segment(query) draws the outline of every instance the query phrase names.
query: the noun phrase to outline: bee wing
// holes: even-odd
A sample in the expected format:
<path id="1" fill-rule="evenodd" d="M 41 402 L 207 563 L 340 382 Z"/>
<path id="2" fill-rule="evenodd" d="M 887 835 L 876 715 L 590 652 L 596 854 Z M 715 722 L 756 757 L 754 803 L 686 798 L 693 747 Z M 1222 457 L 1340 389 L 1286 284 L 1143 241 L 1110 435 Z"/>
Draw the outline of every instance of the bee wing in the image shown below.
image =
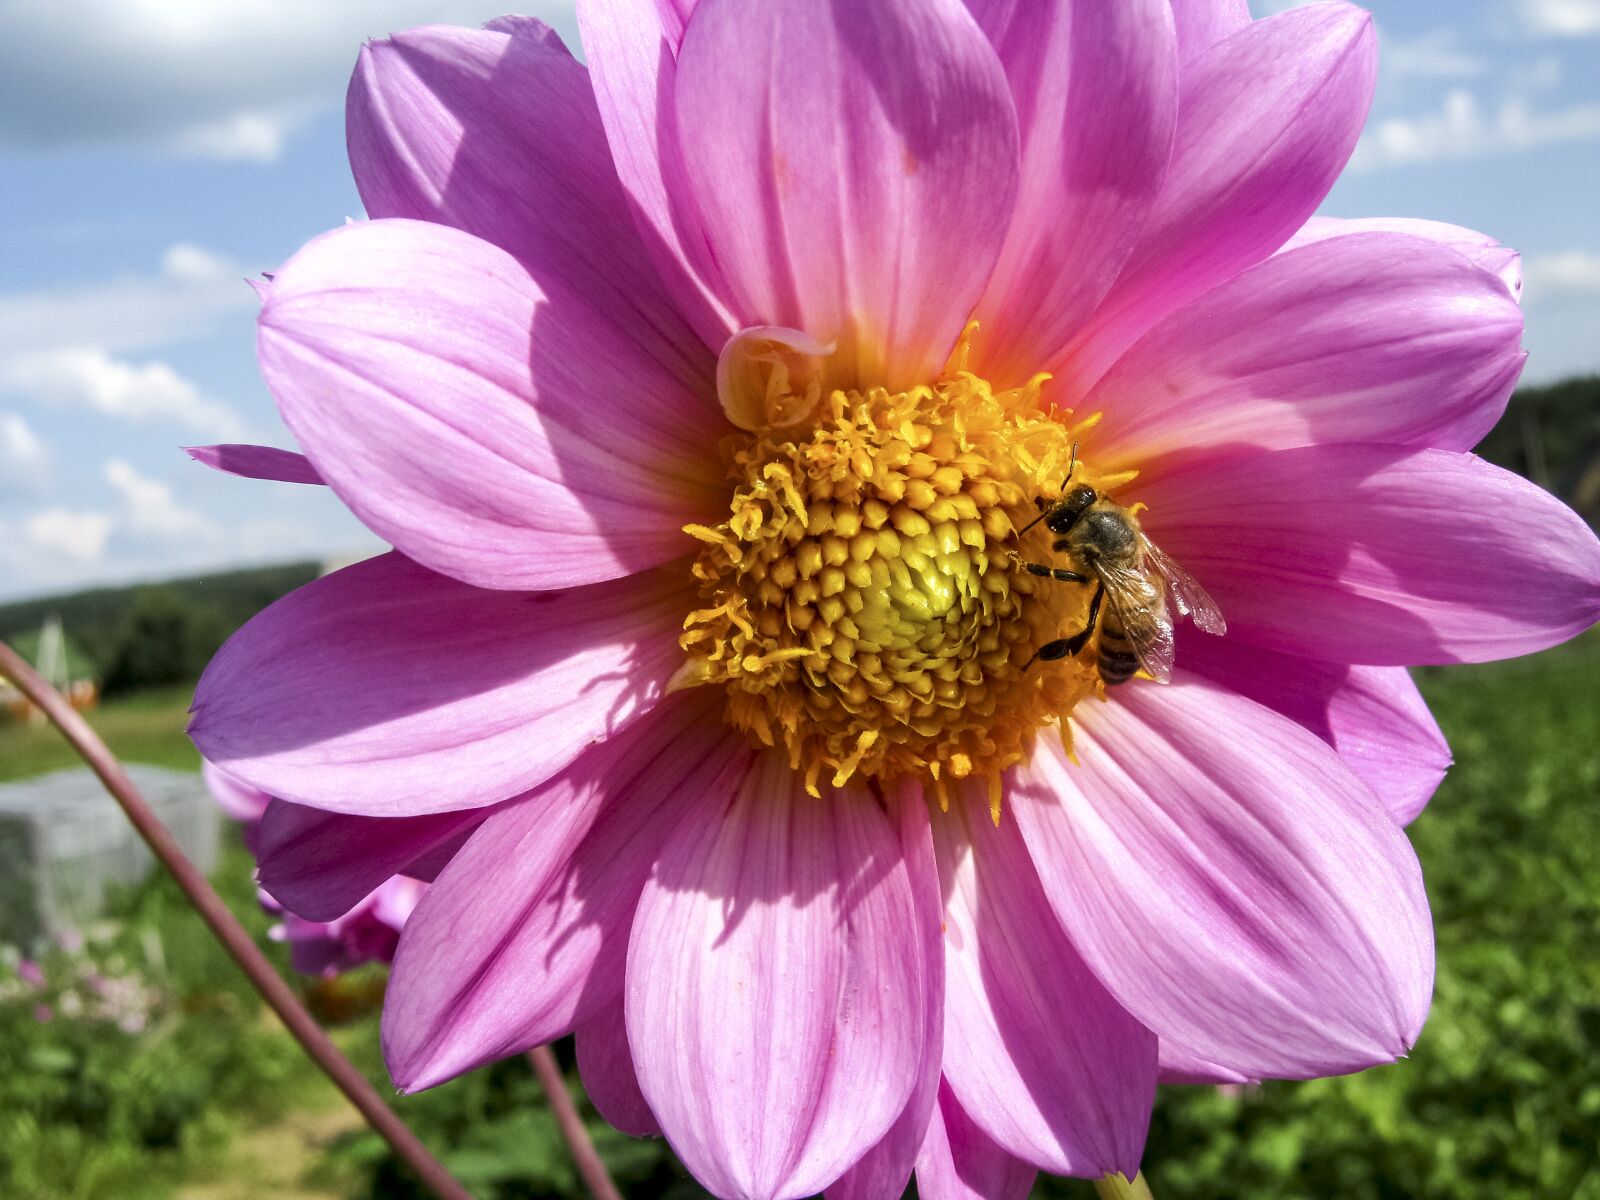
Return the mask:
<path id="1" fill-rule="evenodd" d="M 1097 570 L 1098 577 L 1104 588 L 1106 599 L 1124 630 L 1144 671 L 1162 684 L 1170 681 L 1175 655 L 1173 627 L 1160 584 L 1141 571 L 1100 563 Z"/>
<path id="2" fill-rule="evenodd" d="M 1226 634 L 1226 622 L 1217 605 L 1201 585 L 1187 572 L 1146 538 L 1144 548 L 1145 565 L 1163 579 L 1180 614 L 1190 617 L 1198 628 L 1210 634 L 1220 636 Z"/>

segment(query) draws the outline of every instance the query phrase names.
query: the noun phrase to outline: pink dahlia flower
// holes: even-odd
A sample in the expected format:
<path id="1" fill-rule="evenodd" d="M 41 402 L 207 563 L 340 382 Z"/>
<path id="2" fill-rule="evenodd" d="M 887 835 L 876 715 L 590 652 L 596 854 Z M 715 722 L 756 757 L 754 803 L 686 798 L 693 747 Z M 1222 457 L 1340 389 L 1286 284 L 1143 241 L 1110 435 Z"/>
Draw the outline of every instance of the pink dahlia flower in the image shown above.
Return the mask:
<path id="1" fill-rule="evenodd" d="M 275 275 L 260 315 L 260 364 L 304 458 L 244 447 L 196 452 L 236 474 L 324 481 L 394 550 L 287 596 L 235 635 L 200 682 L 193 733 L 204 754 L 295 808 L 294 828 L 263 850 L 263 879 L 295 911 L 330 914 L 422 856 L 450 857 L 402 933 L 384 1016 L 385 1054 L 400 1087 L 418 1089 L 573 1030 L 590 1095 L 622 1130 L 664 1134 L 690 1171 L 721 1197 L 897 1196 L 915 1166 L 923 1196 L 1021 1195 L 1036 1169 L 1085 1176 L 1137 1170 L 1157 1079 L 1297 1078 L 1352 1071 L 1405 1054 L 1429 1007 L 1434 949 L 1419 867 L 1403 830 L 1439 781 L 1449 755 L 1404 666 L 1520 655 L 1569 638 L 1600 616 L 1600 544 L 1558 501 L 1468 453 L 1499 416 L 1522 364 L 1515 256 L 1481 235 L 1437 224 L 1313 219 L 1363 126 L 1376 66 L 1369 18 L 1337 2 L 1250 22 L 1242 0 L 861 0 L 582 0 L 585 68 L 537 21 L 416 30 L 364 48 L 349 94 L 349 148 L 370 219 L 317 238 Z M 1097 627 L 1096 580 L 1113 596 Z"/>
<path id="2" fill-rule="evenodd" d="M 426 882 L 405 874 L 393 874 L 344 909 L 329 916 L 324 908 L 324 919 L 313 919 L 284 907 L 264 884 L 257 892 L 264 910 L 283 919 L 268 932 L 271 939 L 289 943 L 292 968 L 306 975 L 332 976 L 369 962 L 392 963 L 401 929 L 426 890 Z M 298 806 L 282 803 L 205 760 L 201 772 L 214 799 L 227 815 L 242 823 L 246 846 L 259 857 L 265 847 L 272 851 L 274 866 L 281 860 L 280 847 L 286 832 L 294 830 L 309 815 L 315 823 L 321 814 L 296 812 Z M 407 869 L 418 873 L 430 871 L 427 862 L 408 864 Z"/>

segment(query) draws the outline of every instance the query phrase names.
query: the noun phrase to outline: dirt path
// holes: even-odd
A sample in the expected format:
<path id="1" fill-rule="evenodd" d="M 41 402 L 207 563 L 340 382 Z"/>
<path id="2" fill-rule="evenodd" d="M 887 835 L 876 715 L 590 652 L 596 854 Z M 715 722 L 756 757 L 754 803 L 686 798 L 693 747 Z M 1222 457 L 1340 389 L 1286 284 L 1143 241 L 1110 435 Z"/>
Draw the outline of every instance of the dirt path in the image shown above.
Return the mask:
<path id="1" fill-rule="evenodd" d="M 349 1200 L 344 1193 L 305 1186 L 304 1177 L 317 1162 L 323 1149 L 336 1137 L 361 1126 L 361 1117 L 348 1105 L 331 1096 L 334 1102 L 327 1110 L 290 1112 L 277 1122 L 239 1130 L 231 1140 L 226 1158 L 209 1180 L 182 1185 L 173 1200 Z"/>

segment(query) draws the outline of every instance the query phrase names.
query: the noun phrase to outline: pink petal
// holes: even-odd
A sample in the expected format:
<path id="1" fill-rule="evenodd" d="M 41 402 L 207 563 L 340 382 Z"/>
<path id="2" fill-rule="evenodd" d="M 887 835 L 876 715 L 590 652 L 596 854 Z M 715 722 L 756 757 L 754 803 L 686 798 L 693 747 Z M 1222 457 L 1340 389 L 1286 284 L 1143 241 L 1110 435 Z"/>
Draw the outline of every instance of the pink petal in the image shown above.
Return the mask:
<path id="1" fill-rule="evenodd" d="M 690 582 L 659 575 L 555 593 L 506 593 L 471 588 L 391 553 L 344 569 L 298 589 L 251 620 L 224 645 L 198 683 L 190 734 L 203 755 L 271 795 L 331 811 L 390 817 L 481 807 L 515 796 L 560 772 L 585 747 L 625 729 L 663 696 L 666 682 L 681 662 L 675 635 L 695 598 Z"/>
<path id="2" fill-rule="evenodd" d="M 1030 1194 L 1037 1172 L 1033 1166 L 1005 1152 L 990 1139 L 961 1107 L 947 1082 L 939 1087 L 938 1104 L 929 1125 L 916 1167 L 917 1192 L 921 1200 L 1022 1200 Z"/>
<path id="3" fill-rule="evenodd" d="M 940 1078 L 944 1032 L 944 970 L 940 934 L 943 905 L 927 807 L 920 785 L 906 781 L 897 788 L 895 812 L 915 900 L 921 909 L 916 926 L 924 941 L 923 953 L 932 986 L 925 990 L 924 1039 L 920 1071 L 908 1101 L 888 1133 L 825 1191 L 826 1200 L 875 1200 L 902 1195 L 911 1177 L 936 1104 Z"/>
<path id="4" fill-rule="evenodd" d="M 727 506 L 713 447 L 720 418 L 709 379 L 704 395 L 693 393 L 608 314 L 580 296 L 537 284 L 504 250 L 445 226 L 402 220 L 347 225 L 310 243 L 281 272 L 260 317 L 259 350 L 262 369 L 287 424 L 321 475 L 373 531 L 422 564 L 480 586 L 519 589 L 562 587 L 626 575 L 685 553 L 684 523 L 717 519 Z"/>
<path id="5" fill-rule="evenodd" d="M 594 89 L 617 171 L 643 242 L 676 306 L 716 352 L 735 327 L 719 299 L 722 275 L 709 250 L 701 213 L 684 178 L 674 102 L 678 53 L 695 0 L 578 0 L 577 14 L 585 52 L 591 65 Z"/>
<path id="6" fill-rule="evenodd" d="M 483 22 L 483 29 L 528 39 L 545 47 L 571 54 L 558 32 L 546 22 L 535 17 L 515 14 L 508 14 Z"/>
<path id="7" fill-rule="evenodd" d="M 1131 348 L 1092 391 L 1081 407 L 1107 414 L 1093 445 L 1096 463 L 1142 462 L 1161 454 L 1217 446 L 1283 448 L 1338 441 L 1384 442 L 1469 450 L 1499 419 L 1522 368 L 1522 313 L 1496 277 L 1475 267 L 1449 247 L 1405 235 L 1376 232 L 1326 240 L 1270 257 L 1168 317 Z"/>
<path id="8" fill-rule="evenodd" d="M 402 872 L 404 876 L 430 883 L 434 881 L 447 864 L 464 845 L 476 827 L 475 823 L 462 829 L 406 865 Z"/>
<path id="9" fill-rule="evenodd" d="M 1537 486 L 1467 454 L 1377 446 L 1336 445 L 1232 456 L 1200 456 L 1186 466 L 1156 467 L 1140 478 L 1138 498 L 1151 506 L 1143 524 L 1158 545 L 1206 585 L 1227 617 L 1230 637 L 1309 657 L 1378 665 L 1482 661 L 1524 654 L 1567 640 L 1600 619 L 1600 543 L 1582 519 Z"/>
<path id="10" fill-rule="evenodd" d="M 575 1030 L 577 1064 L 588 1097 L 602 1117 L 616 1129 L 636 1137 L 660 1136 L 662 1131 L 640 1090 L 627 1037 L 621 995 Z"/>
<path id="11" fill-rule="evenodd" d="M 1349 219 L 1313 216 L 1278 252 L 1286 252 L 1317 241 L 1359 233 L 1389 232 L 1427 239 L 1449 247 L 1479 267 L 1498 277 L 1514 300 L 1521 301 L 1523 287 L 1521 254 L 1490 236 L 1470 229 L 1438 221 L 1408 218 L 1367 218 Z"/>
<path id="12" fill-rule="evenodd" d="M 429 1087 L 489 1061 L 557 1038 L 601 1013 L 621 995 L 627 935 L 637 898 L 664 839 L 688 813 L 714 810 L 730 791 L 750 752 L 702 697 L 680 697 L 624 736 L 591 752 L 534 794 L 491 815 L 441 873 L 405 928 L 391 979 L 382 1022 L 385 1058 L 395 1082 L 406 1091 Z"/>
<path id="13" fill-rule="evenodd" d="M 726 298 L 741 326 L 782 325 L 838 345 L 838 382 L 900 386 L 927 381 L 937 374 L 973 308 L 999 253 L 1016 189 L 1018 134 L 1007 84 L 993 50 L 959 0 L 886 0 L 872 4 L 818 4 L 811 0 L 702 0 L 684 36 L 676 83 L 677 121 L 688 185 L 700 207 L 711 252 L 726 274 Z"/>
<path id="14" fill-rule="evenodd" d="M 627 197 L 618 179 L 586 68 L 575 60 L 547 26 L 536 21 L 506 33 L 439 26 L 408 31 L 364 46 L 350 87 L 347 122 L 352 168 L 369 216 L 429 220 L 465 230 L 512 253 L 546 293 L 573 290 L 648 356 L 678 377 L 682 389 L 704 396 L 711 386 L 712 355 L 678 314 L 635 229 Z"/>
<path id="15" fill-rule="evenodd" d="M 201 775 L 208 791 L 225 814 L 236 821 L 254 825 L 261 820 L 271 802 L 270 795 L 246 783 L 208 760 L 201 762 Z"/>
<path id="16" fill-rule="evenodd" d="M 1374 792 L 1397 822 L 1408 825 L 1427 804 L 1452 761 L 1449 747 L 1412 679 L 1404 667 L 1351 666 L 1272 651 L 1233 639 L 1180 634 L 1177 660 L 1186 668 L 1289 717 L 1335 748 L 1346 765 Z"/>
<path id="17" fill-rule="evenodd" d="M 664 834 L 656 870 L 640 898 L 628 952 L 626 1013 L 640 1087 L 679 1157 L 702 1184 L 719 1196 L 771 1200 L 812 1195 L 835 1180 L 890 1130 L 915 1088 L 923 1060 L 926 1004 L 936 978 L 926 956 L 921 909 L 896 827 L 865 788 L 850 787 L 812 800 L 781 758 L 763 755 L 731 798 Z"/>
<path id="18" fill-rule="evenodd" d="M 945 945 L 947 984 L 944 1072 L 950 1088 L 970 1117 L 1004 1150 L 1052 1173 L 1094 1177 L 1118 1170 L 1131 1177 L 1138 1169 L 1153 1103 L 1157 1065 L 1157 1039 L 1113 999 L 1084 963 L 1053 913 L 1014 821 L 1004 816 L 998 828 L 990 822 L 986 791 L 969 783 L 934 829 L 946 904 Z"/>
<path id="19" fill-rule="evenodd" d="M 1109 290 L 1138 236 L 1165 179 L 1177 109 L 1178 76 L 1171 10 L 1165 0 L 1085 4 L 1061 0 L 968 0 L 968 5 L 999 54 L 1017 109 L 1022 152 L 1020 190 L 1003 251 L 976 314 L 980 322 L 974 353 L 975 368 L 993 380 L 1021 383 L 1053 359 Z"/>
<path id="20" fill-rule="evenodd" d="M 383 818 L 332 813 L 275 799 L 262 820 L 255 852 L 258 862 L 258 881 L 284 908 L 312 921 L 331 921 L 347 913 L 364 898 L 426 854 L 482 823 L 486 810 L 470 809 L 411 817 Z"/>
<path id="21" fill-rule="evenodd" d="M 1245 1074 L 1207 1061 L 1168 1039 L 1162 1039 L 1159 1046 L 1160 1083 L 1171 1085 L 1245 1085 L 1258 1081 Z"/>
<path id="22" fill-rule="evenodd" d="M 1106 702 L 1083 703 L 1072 714 L 1079 767 L 1070 764 L 1054 740 L 1046 738 L 1009 799 L 1051 902 L 1084 958 L 1121 1004 L 1150 1028 L 1206 1061 L 1256 1077 L 1310 1077 L 1348 1072 L 1393 1059 L 1409 1050 L 1426 1015 L 1433 981 L 1433 936 L 1420 870 L 1405 834 L 1327 745 L 1294 723 L 1258 704 L 1182 673 L 1167 688 L 1135 684 Z"/>
<path id="23" fill-rule="evenodd" d="M 1251 20 L 1248 4 L 1248 0 L 1179 0 L 1173 7 L 1177 30 L 1178 48 L 1185 66 L 1214 44 Z"/>
<path id="24" fill-rule="evenodd" d="M 221 472 L 248 478 L 307 484 L 321 484 L 325 482 L 306 458 L 299 453 L 274 447 L 245 444 L 221 444 L 219 445 L 183 447 L 184 451 L 196 462 Z"/>
<path id="25" fill-rule="evenodd" d="M 1091 385 L 1147 328 L 1209 289 L 1268 256 L 1298 230 L 1321 202 L 1353 150 L 1367 114 L 1375 78 L 1376 48 L 1369 15 L 1347 4 L 1329 2 L 1291 10 L 1241 27 L 1186 64 L 1181 74 L 1177 136 L 1164 190 L 1122 275 L 1096 317 L 1062 357 L 1076 391 Z"/>

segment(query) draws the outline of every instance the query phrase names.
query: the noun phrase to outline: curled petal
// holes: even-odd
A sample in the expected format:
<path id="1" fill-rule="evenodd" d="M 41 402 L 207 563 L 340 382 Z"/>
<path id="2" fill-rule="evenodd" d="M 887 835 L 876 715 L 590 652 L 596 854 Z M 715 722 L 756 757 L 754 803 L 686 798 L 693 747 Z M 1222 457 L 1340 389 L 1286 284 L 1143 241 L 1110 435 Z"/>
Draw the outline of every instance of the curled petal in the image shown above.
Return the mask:
<path id="1" fill-rule="evenodd" d="M 701 0 L 685 33 L 676 71 L 676 120 L 688 185 L 700 204 L 710 251 L 726 275 L 727 302 L 742 325 L 782 325 L 838 345 L 835 385 L 903 386 L 925 382 L 940 370 L 995 264 L 1011 210 L 1017 178 L 1016 122 L 1007 83 L 990 45 L 959 0 L 891 0 L 870 4 L 821 4 L 808 0 Z"/>
<path id="2" fill-rule="evenodd" d="M 826 361 L 836 347 L 821 343 L 799 331 L 773 326 L 743 329 L 727 341 L 719 357 L 717 372 L 717 393 L 728 421 L 742 429 L 755 432 L 795 424 L 811 416 L 820 401 L 827 370 Z"/>
<path id="3" fill-rule="evenodd" d="M 1306 1078 L 1348 1072 L 1397 1058 L 1413 1044 L 1427 1011 L 1434 977 L 1432 928 L 1417 860 L 1401 829 L 1327 745 L 1286 718 L 1221 688 L 1181 675 L 1166 687 L 1134 684 L 1106 703 L 1082 703 L 1072 715 L 1079 767 L 1045 739 L 1010 800 L 1050 901 L 1083 957 L 1120 1003 L 1149 1028 L 1207 1062 L 1254 1077 Z"/>
<path id="4" fill-rule="evenodd" d="M 321 484 L 326 483 L 303 454 L 275 447 L 244 444 L 222 444 L 218 445 L 184 447 L 184 451 L 196 462 L 221 472 L 242 477 L 305 484 Z"/>
<path id="5" fill-rule="evenodd" d="M 717 419 L 710 393 L 698 394 L 638 345 L 613 318 L 576 293 L 552 292 L 501 249 L 454 229 L 410 220 L 382 220 L 346 226 L 311 242 L 284 267 L 260 316 L 258 347 L 263 372 L 289 428 L 317 470 L 368 527 L 414 560 L 477 586 L 512 589 L 563 587 L 617 577 L 667 561 L 684 553 L 683 523 L 721 519 L 720 472 L 705 442 L 706 418 Z"/>
<path id="6" fill-rule="evenodd" d="M 652 576 L 554 593 L 507 593 L 471 588 L 392 553 L 343 569 L 303 587 L 256 615 L 223 646 L 198 683 L 190 734 L 205 757 L 273 796 L 332 811 L 389 817 L 483 807 L 517 795 L 558 773 L 587 746 L 625 729 L 656 703 L 681 659 L 674 639 L 694 595 L 682 580 Z"/>
<path id="7" fill-rule="evenodd" d="M 935 976 L 925 956 L 921 912 L 896 828 L 868 790 L 852 787 L 809 798 L 785 762 L 768 753 L 725 803 L 667 833 L 654 874 L 641 896 L 628 951 L 626 1008 L 628 1029 L 641 1089 L 676 1152 L 700 1181 L 719 1196 L 773 1200 L 813 1195 L 832 1182 L 888 1133 L 915 1089 L 924 1057 L 926 998 Z"/>

